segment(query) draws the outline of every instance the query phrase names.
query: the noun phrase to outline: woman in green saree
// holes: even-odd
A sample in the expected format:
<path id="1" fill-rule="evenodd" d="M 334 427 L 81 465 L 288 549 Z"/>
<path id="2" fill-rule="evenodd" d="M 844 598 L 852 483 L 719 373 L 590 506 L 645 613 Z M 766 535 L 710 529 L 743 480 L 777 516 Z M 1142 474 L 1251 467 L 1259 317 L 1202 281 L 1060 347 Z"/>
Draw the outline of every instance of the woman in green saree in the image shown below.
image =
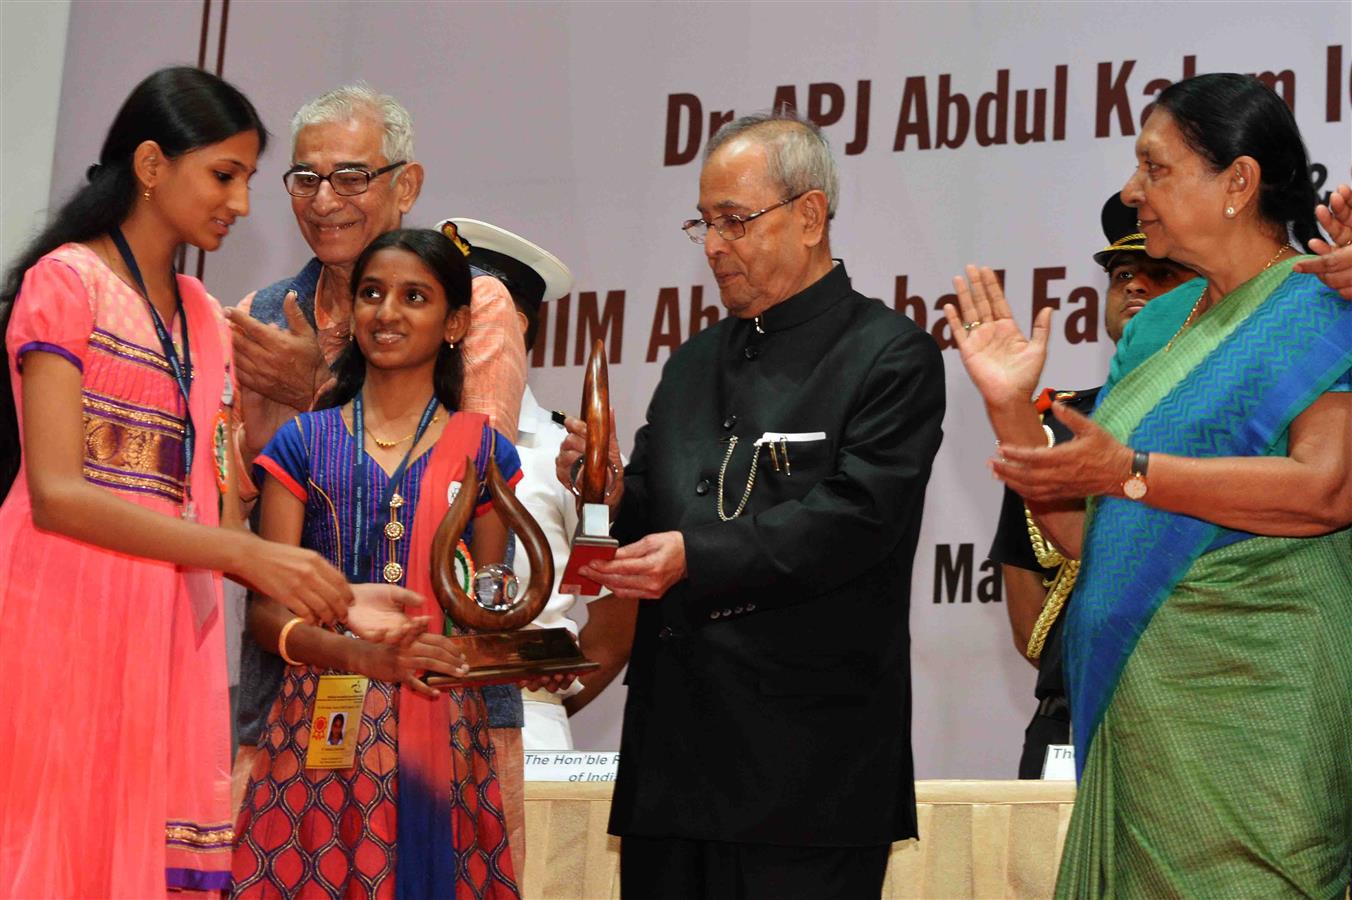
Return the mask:
<path id="1" fill-rule="evenodd" d="M 1270 90 L 1245 75 L 1215 74 L 1179 82 L 1162 92 L 1136 143 L 1138 166 L 1121 195 L 1137 211 L 1148 254 L 1187 264 L 1202 276 L 1151 302 L 1127 327 L 1092 419 L 1056 409 L 1078 439 L 1046 449 L 1031 403 L 1045 357 L 1050 310 L 1038 316 L 1030 341 L 1020 333 L 990 269 L 956 280 L 960 308 L 947 310 L 967 371 L 981 391 L 1001 445 L 993 471 L 1024 498 L 1050 538 L 1083 564 L 1065 625 L 1066 657 L 1080 785 L 1057 886 L 1060 897 L 1343 897 L 1352 865 L 1352 519 L 1352 306 L 1314 275 L 1292 272 L 1299 259 L 1293 240 L 1321 253 L 1304 146 L 1290 111 Z M 1336 245 L 1352 240 L 1345 203 L 1340 217 L 1321 214 Z"/>

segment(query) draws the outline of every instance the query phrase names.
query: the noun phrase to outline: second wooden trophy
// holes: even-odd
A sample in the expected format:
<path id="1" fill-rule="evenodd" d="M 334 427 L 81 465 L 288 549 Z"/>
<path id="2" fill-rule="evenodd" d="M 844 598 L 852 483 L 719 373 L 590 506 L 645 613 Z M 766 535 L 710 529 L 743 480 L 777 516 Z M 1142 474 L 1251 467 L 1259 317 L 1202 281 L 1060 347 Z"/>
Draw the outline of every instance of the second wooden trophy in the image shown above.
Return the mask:
<path id="1" fill-rule="evenodd" d="M 614 429 L 610 403 L 607 359 L 603 343 L 598 339 L 592 348 L 584 378 L 582 416 L 586 424 L 586 443 L 583 455 L 573 469 L 570 488 L 579 503 L 579 522 L 571 544 L 571 551 L 560 585 L 561 592 L 587 596 L 598 596 L 601 590 L 600 586 L 580 573 L 581 568 L 593 561 L 613 559 L 619 543 L 610 536 L 610 510 L 606 501 L 618 485 L 619 471 L 607 460 Z"/>

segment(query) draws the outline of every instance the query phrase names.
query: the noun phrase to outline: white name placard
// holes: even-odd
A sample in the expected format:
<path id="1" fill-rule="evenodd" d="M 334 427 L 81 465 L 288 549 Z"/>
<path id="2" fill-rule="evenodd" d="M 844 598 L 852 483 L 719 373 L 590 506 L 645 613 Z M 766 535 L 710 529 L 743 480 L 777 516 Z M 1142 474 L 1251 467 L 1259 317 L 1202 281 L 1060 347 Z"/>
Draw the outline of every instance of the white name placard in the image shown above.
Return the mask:
<path id="1" fill-rule="evenodd" d="M 1073 745 L 1048 745 L 1042 776 L 1042 780 L 1075 781 L 1075 758 Z"/>
<path id="2" fill-rule="evenodd" d="M 619 752 L 577 751 L 534 751 L 527 750 L 524 754 L 525 781 L 566 782 L 614 782 L 619 756 Z"/>

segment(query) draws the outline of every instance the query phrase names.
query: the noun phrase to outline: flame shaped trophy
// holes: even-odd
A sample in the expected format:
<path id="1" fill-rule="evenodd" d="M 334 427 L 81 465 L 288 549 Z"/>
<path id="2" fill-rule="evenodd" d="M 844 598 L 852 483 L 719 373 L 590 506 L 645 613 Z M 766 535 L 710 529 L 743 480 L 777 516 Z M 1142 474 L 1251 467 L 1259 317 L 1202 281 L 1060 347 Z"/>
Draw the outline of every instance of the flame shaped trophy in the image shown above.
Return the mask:
<path id="1" fill-rule="evenodd" d="M 601 590 L 597 583 L 580 575 L 579 570 L 589 562 L 613 559 L 619 543 L 609 535 L 610 511 L 606 501 L 619 484 L 619 471 L 607 461 L 613 430 L 609 393 L 607 360 L 603 342 L 595 340 L 584 377 L 582 412 L 586 425 L 586 440 L 584 453 L 573 468 L 570 489 L 579 501 L 579 521 L 571 546 L 571 551 L 560 585 L 561 592 L 585 596 L 598 596 Z"/>
<path id="2" fill-rule="evenodd" d="M 547 675 L 578 674 L 599 668 L 599 664 L 585 658 L 572 634 L 565 628 L 524 628 L 540 614 L 550 597 L 554 574 L 553 558 L 544 532 L 505 482 L 495 462 L 490 461 L 486 476 L 488 489 L 497 510 L 510 529 L 519 536 L 530 564 L 530 579 L 524 592 L 520 592 L 516 575 L 505 565 L 492 563 L 457 578 L 457 545 L 470 519 L 479 490 L 479 481 L 474 461 L 467 458 L 463 483 L 433 538 L 431 560 L 433 592 L 448 618 L 469 633 L 450 636 L 467 659 L 469 670 L 463 677 L 432 673 L 425 679 L 429 685 L 505 683 Z M 469 584 L 469 593 L 461 584 L 462 579 Z"/>

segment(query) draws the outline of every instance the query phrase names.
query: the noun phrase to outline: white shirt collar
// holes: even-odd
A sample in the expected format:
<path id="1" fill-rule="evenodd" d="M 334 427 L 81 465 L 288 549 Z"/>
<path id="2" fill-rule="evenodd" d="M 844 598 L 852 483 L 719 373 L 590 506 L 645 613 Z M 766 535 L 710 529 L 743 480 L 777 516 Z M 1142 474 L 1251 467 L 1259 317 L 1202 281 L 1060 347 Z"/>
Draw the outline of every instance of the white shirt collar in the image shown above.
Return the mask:
<path id="1" fill-rule="evenodd" d="M 518 432 L 521 436 L 538 434 L 545 430 L 552 421 L 550 413 L 538 404 L 529 385 L 526 385 L 522 398 L 520 414 L 518 420 Z"/>

